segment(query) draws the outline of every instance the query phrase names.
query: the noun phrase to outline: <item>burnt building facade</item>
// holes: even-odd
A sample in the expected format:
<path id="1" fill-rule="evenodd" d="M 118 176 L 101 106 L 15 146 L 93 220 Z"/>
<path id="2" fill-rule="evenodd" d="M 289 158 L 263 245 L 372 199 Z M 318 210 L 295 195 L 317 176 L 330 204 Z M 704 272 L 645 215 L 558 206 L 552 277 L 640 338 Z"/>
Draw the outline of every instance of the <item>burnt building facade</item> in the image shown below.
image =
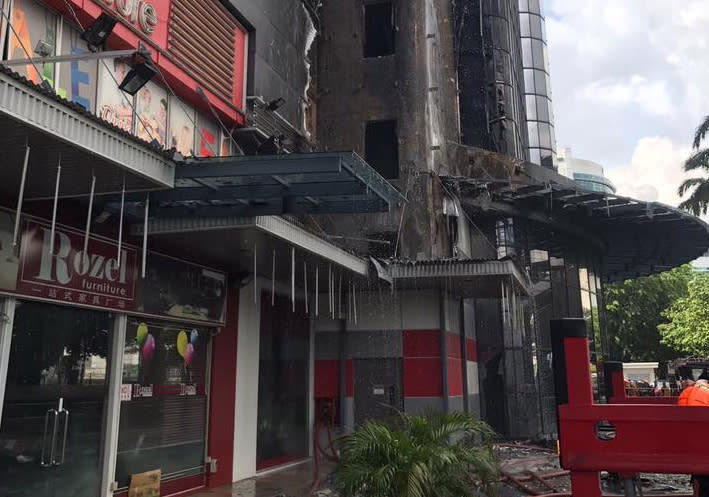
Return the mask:
<path id="1" fill-rule="evenodd" d="M 556 430 L 549 319 L 563 317 L 586 318 L 596 383 L 601 384 L 602 361 L 607 358 L 602 291 L 603 283 L 654 272 L 673 264 L 643 245 L 641 202 L 608 195 L 586 195 L 554 170 L 554 142 L 546 48 L 540 2 L 511 0 L 349 0 L 320 2 L 316 43 L 317 149 L 355 151 L 398 189 L 404 200 L 386 214 L 318 217 L 319 227 L 349 250 L 373 260 L 379 276 L 354 292 L 359 316 L 345 321 L 322 317 L 315 322 L 315 379 L 339 372 L 330 383 L 315 384 L 317 398 L 338 398 L 342 422 L 349 427 L 370 417 L 387 415 L 378 406 L 387 403 L 410 412 L 463 409 L 479 414 L 503 436 L 551 438 Z M 694 226 L 702 238 L 707 228 Z M 627 258 L 634 251 L 641 258 Z"/>
<path id="2" fill-rule="evenodd" d="M 15 496 L 120 496 L 132 493 L 133 476 L 146 472 L 164 495 L 187 495 L 311 458 L 316 424 L 327 411 L 345 431 L 368 419 L 391 417 L 392 408 L 409 412 L 465 410 L 479 415 L 505 437 L 552 437 L 556 429 L 548 327 L 551 317 L 585 317 L 596 372 L 607 355 L 603 327 L 603 283 L 650 274 L 693 260 L 709 248 L 709 231 L 703 222 L 669 207 L 582 189 L 549 168 L 529 164 L 518 4 L 510 1 L 388 0 L 0 0 L 0 147 L 3 151 L 3 180 L 0 184 L 0 494 Z M 96 52 L 86 44 L 92 33 L 105 33 L 104 50 Z M 123 90 L 138 74 L 152 74 L 130 93 Z"/>

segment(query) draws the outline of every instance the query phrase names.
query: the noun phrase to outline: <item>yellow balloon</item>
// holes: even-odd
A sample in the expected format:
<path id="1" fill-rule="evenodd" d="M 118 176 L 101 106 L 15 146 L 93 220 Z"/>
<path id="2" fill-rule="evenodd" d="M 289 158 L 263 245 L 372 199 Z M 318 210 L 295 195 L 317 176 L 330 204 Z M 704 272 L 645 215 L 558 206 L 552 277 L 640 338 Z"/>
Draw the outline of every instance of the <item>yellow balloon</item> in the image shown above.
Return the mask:
<path id="1" fill-rule="evenodd" d="M 186 351 L 189 340 L 187 333 L 182 329 L 177 336 L 177 349 L 180 356 L 184 358 L 185 351 Z"/>
<path id="2" fill-rule="evenodd" d="M 148 327 L 146 323 L 140 323 L 137 328 L 136 338 L 139 345 L 140 346 L 142 346 L 145 341 L 148 334 Z"/>

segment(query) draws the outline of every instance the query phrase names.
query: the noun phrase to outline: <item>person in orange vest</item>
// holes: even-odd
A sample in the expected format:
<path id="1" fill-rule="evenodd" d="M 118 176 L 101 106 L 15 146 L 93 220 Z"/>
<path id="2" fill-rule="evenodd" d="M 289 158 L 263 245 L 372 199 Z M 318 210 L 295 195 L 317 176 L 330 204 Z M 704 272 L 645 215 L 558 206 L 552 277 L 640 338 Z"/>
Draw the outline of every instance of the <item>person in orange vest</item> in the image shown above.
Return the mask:
<path id="1" fill-rule="evenodd" d="M 678 405 L 692 407 L 709 407 L 709 381 L 701 379 L 694 382 L 688 381 L 678 400 Z M 692 475 L 692 481 L 695 497 L 709 497 L 709 476 L 703 475 Z"/>

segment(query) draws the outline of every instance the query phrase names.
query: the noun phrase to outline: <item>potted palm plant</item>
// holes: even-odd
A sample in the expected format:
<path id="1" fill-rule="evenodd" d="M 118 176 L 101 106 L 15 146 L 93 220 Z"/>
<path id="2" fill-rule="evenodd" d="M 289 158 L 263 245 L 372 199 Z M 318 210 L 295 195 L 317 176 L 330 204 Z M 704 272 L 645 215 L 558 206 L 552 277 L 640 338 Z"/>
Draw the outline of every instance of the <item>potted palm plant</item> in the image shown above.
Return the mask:
<path id="1" fill-rule="evenodd" d="M 421 416 L 413 416 L 401 413 L 399 418 L 391 424 L 378 421 L 370 421 L 363 424 L 352 434 L 343 439 L 340 458 L 337 469 L 337 485 L 342 497 L 461 497 L 478 495 L 475 490 L 482 490 L 488 495 L 494 495 L 493 482 L 498 479 L 499 467 L 492 445 L 493 431 L 484 423 L 464 413 L 433 413 Z"/>

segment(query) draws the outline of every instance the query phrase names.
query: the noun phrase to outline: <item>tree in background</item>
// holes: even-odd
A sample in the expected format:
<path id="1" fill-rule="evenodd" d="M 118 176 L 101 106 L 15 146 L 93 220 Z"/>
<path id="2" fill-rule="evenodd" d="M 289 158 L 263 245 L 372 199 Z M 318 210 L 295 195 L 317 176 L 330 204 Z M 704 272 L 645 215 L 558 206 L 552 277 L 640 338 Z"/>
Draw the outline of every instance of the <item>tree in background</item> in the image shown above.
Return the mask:
<path id="1" fill-rule="evenodd" d="M 709 177 L 704 177 L 696 177 L 685 180 L 680 186 L 677 193 L 682 197 L 686 194 L 691 191 L 691 195 L 678 206 L 697 216 L 708 213 L 709 205 Z M 702 122 L 696 130 L 693 145 L 694 152 L 686 161 L 684 167 L 685 171 L 690 172 L 698 172 L 709 173 L 709 148 L 701 148 L 703 142 L 709 129 L 709 115 Z"/>
<path id="2" fill-rule="evenodd" d="M 675 269 L 647 277 L 606 285 L 604 289 L 607 323 L 607 332 L 611 342 L 611 356 L 625 362 L 638 361 L 655 361 L 664 362 L 682 355 L 670 342 L 663 343 L 658 327 L 669 322 L 669 318 L 662 314 L 674 303 L 688 294 L 688 283 L 694 277 L 690 264 Z"/>
<path id="3" fill-rule="evenodd" d="M 686 353 L 702 357 L 709 356 L 709 275 L 696 273 L 691 279 L 688 286 L 688 294 L 678 299 L 662 313 L 668 322 L 660 325 L 659 328 L 662 335 L 662 343 Z"/>

